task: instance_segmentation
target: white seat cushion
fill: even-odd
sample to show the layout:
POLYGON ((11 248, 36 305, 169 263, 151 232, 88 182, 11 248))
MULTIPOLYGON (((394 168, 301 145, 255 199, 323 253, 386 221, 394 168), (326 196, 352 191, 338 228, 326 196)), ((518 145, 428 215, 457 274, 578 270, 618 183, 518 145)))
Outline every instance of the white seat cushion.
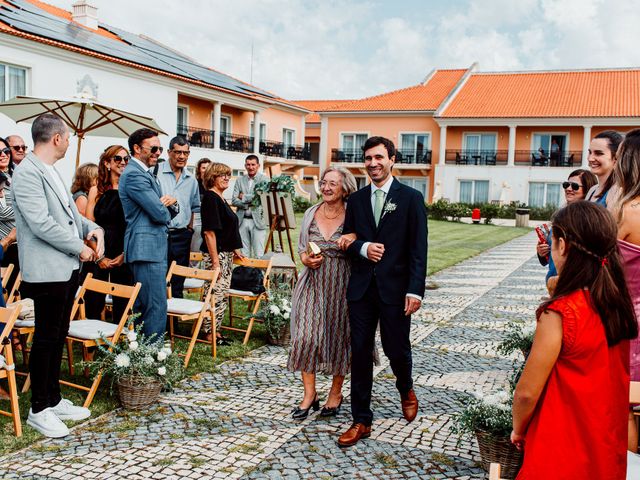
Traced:
POLYGON ((85 319, 87 320, 78 320, 70 322, 69 332, 69 336, 82 339, 93 340, 101 339, 101 336, 110 337, 114 335, 118 325, 98 320, 85 319))
POLYGON ((228 294, 230 295, 245 296, 256 297, 259 296, 250 291, 245 291, 233 289, 229 289, 228 294))
POLYGON ((184 289, 197 289, 202 288, 205 282, 204 280, 192 278, 186 278, 184 284, 184 289))
POLYGON ((167 300, 167 310, 169 314, 189 315, 198 314, 202 310, 204 303, 199 301, 179 298, 171 298, 167 300))
POLYGON ((35 327, 35 320, 23 320, 17 319, 14 325, 15 327, 24 328, 35 327))

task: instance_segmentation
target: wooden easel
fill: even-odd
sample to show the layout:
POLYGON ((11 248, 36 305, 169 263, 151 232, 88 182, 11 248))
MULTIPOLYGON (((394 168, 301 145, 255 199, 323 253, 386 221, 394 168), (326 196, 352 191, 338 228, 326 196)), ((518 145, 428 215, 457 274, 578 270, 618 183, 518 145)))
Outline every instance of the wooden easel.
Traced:
POLYGON ((270 244, 271 246, 271 250, 275 252, 275 242, 274 233, 277 229, 281 248, 284 246, 282 232, 280 226, 281 222, 284 222, 285 226, 286 235, 292 261, 295 263, 295 260, 293 248, 290 232, 290 226, 286 215, 285 198, 278 198, 277 191, 271 191, 272 198, 273 202, 267 202, 268 213, 268 217, 270 220, 270 227, 269 234, 266 241, 265 248, 265 255, 269 249, 270 244), (285 213, 284 215, 279 214, 276 206, 279 199, 280 201, 280 212, 285 213), (276 211, 272 211, 272 204, 275 210, 276 211))

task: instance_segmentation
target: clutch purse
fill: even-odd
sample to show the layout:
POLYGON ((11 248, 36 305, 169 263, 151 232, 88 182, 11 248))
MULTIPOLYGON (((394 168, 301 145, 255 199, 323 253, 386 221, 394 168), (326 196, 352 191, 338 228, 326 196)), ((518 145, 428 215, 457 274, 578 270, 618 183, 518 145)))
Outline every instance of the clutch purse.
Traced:
POLYGON ((322 254, 322 252, 319 246, 314 242, 310 241, 308 244, 307 250, 307 254, 312 257, 317 256, 322 254))

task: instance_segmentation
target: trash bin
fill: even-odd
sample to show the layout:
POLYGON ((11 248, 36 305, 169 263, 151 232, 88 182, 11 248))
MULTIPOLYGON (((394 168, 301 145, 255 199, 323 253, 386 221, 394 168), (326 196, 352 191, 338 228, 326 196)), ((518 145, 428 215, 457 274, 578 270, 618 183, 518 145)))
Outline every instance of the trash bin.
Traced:
POLYGON ((472 216, 471 216, 473 225, 474 224, 479 224, 481 219, 481 212, 479 208, 474 208, 472 211, 472 216))
POLYGON ((515 214, 515 227, 529 227, 529 217, 530 209, 526 208, 517 208, 515 214))

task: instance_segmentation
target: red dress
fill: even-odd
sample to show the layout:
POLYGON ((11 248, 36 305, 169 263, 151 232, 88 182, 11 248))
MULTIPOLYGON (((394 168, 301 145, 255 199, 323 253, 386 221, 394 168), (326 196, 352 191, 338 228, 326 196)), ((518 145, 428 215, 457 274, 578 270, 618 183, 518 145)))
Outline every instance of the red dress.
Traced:
POLYGON ((561 351, 548 379, 526 433, 524 449, 524 463, 516 480, 624 480, 626 476, 627 426, 629 402, 629 342, 625 340, 613 347, 608 347, 604 329, 599 316, 589 304, 589 293, 582 289, 556 301, 548 308, 562 315, 563 338, 561 351))

